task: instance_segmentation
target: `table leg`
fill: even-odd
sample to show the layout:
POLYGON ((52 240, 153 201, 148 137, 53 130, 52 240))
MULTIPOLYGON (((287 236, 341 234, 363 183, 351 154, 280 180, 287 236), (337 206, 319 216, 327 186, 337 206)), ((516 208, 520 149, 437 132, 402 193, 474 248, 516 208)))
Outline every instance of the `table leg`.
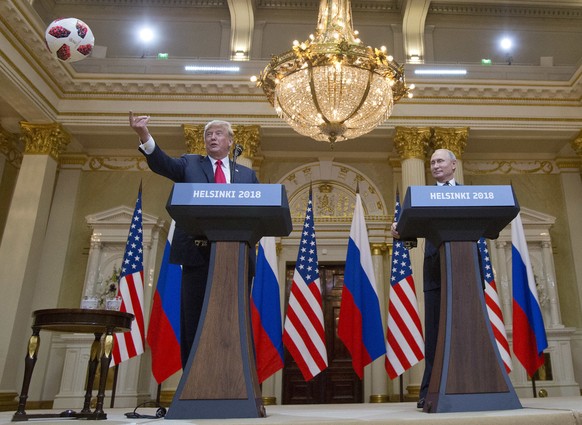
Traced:
POLYGON ((99 363, 100 348, 100 344, 102 333, 95 333, 95 339, 91 347, 90 357, 88 365, 87 384, 83 408, 81 413, 91 413, 91 407, 90 407, 92 395, 93 388, 97 367, 99 363))
POLYGON ((98 392, 97 395, 97 402, 95 411, 96 419, 106 419, 106 415, 103 410, 105 391, 108 373, 111 360, 114 338, 112 330, 108 329, 103 340, 102 345, 101 367, 100 371, 101 373, 98 392))
POLYGON ((33 333, 29 340, 27 354, 25 360, 25 370, 22 388, 19 400, 17 411, 14 416, 26 415, 25 408, 32 375, 37 358, 38 349, 40 343, 40 339, 39 335, 40 329, 33 327, 33 333))

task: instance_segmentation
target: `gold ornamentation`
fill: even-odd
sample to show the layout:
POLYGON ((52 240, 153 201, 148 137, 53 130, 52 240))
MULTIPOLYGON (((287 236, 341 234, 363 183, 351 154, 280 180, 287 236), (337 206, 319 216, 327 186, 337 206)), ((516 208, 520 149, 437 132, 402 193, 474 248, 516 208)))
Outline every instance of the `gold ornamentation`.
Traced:
POLYGON ((332 189, 332 186, 328 183, 324 183, 320 185, 319 186, 318 188, 321 193, 331 193, 332 189))
POLYGON ((428 144, 431 137, 431 130, 427 127, 418 128, 397 126, 395 129, 396 133, 394 139, 394 146, 399 155, 402 160, 411 159, 419 159, 424 160, 426 155, 428 144))
POLYGON ((76 166, 83 167, 87 161, 88 157, 87 155, 79 154, 62 154, 59 159, 59 163, 61 167, 66 166, 76 166))
POLYGON ((109 358, 111 357, 111 355, 113 347, 114 340, 113 336, 114 335, 106 334, 103 340, 103 342, 102 357, 109 358))
POLYGON ((56 161, 58 161, 60 153, 64 151, 66 147, 70 142, 70 136, 59 123, 41 124, 36 124, 25 122, 20 122, 20 126, 23 132, 23 138, 25 145, 24 154, 36 154, 49 155, 56 161))
POLYGON ((548 160, 538 161, 540 160, 530 161, 500 161, 475 162, 469 161, 463 163, 464 173, 476 175, 497 174, 552 174, 554 171, 554 163, 548 160))
POLYGON ((389 401, 389 395, 385 394, 378 394, 376 395, 370 395, 370 403, 388 403, 389 401))
POLYGON ((384 244, 373 243, 371 246, 372 255, 376 256, 378 255, 382 255, 386 250, 386 245, 384 244))
POLYGON ((28 345, 28 357, 32 359, 36 358, 38 350, 40 343, 40 339, 38 335, 39 334, 34 334, 30 337, 28 345))
POLYGON ((329 142, 332 147, 335 142, 354 138, 367 133, 386 120, 391 115, 394 102, 411 93, 405 82, 403 67, 396 63, 391 56, 387 55, 385 47, 377 49, 364 45, 353 30, 350 0, 321 0, 316 33, 303 43, 295 42, 292 49, 272 58, 256 81, 277 113, 282 118, 298 133, 319 141, 329 142))
POLYGON ((260 145, 260 126, 256 125, 232 125, 235 143, 242 145, 244 149, 240 157, 247 157, 253 162, 258 153, 260 145))
POLYGON ((571 146, 578 156, 582 157, 582 129, 577 136, 576 138, 571 141, 571 146))
POLYGON ((431 140, 430 145, 434 150, 439 149, 447 149, 453 152, 458 159, 460 160, 467 144, 469 127, 457 128, 445 128, 437 127, 433 129, 433 136, 431 140))
MULTIPOLYGON (((243 146, 244 150, 240 157, 245 157, 253 161, 258 153, 260 145, 260 126, 256 125, 243 125, 231 124, 234 135, 234 142, 243 146)), ((183 130, 188 153, 193 154, 206 155, 204 136, 204 130, 205 124, 183 124, 183 130)))
POLYGON ((205 155, 206 153, 204 138, 204 129, 205 125, 201 124, 185 124, 182 126, 188 153, 191 154, 205 155))
POLYGON ((17 148, 18 143, 19 139, 18 135, 10 132, 6 130, 0 125, 0 153, 4 155, 9 163, 15 166, 15 167, 19 167, 22 161, 22 153, 17 148))
POLYGON ((277 398, 274 396, 263 396, 262 399, 264 405, 276 405, 277 403, 277 398))
POLYGON ((95 171, 103 169, 107 171, 125 171, 137 169, 137 171, 144 171, 148 169, 147 162, 144 157, 102 157, 98 156, 96 157, 91 157, 88 162, 89 170, 95 171))

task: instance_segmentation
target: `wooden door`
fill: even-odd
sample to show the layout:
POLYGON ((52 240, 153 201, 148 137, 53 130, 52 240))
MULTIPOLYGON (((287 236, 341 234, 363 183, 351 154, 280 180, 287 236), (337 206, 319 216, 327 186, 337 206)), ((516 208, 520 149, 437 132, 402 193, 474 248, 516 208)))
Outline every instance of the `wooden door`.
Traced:
MULTIPOLYGON (((352 369, 351 358, 347 349, 338 337, 337 326, 341 301, 341 296, 344 280, 344 264, 320 264, 319 268, 322 291, 322 298, 324 314, 324 323, 326 334, 326 343, 328 359, 328 368, 310 381, 306 383, 295 362, 287 350, 285 350, 285 366, 283 372, 283 385, 282 404, 322 404, 359 403, 363 402, 363 395, 362 382, 352 369)), ((288 301, 295 265, 287 265, 286 276, 286 306, 288 301)))

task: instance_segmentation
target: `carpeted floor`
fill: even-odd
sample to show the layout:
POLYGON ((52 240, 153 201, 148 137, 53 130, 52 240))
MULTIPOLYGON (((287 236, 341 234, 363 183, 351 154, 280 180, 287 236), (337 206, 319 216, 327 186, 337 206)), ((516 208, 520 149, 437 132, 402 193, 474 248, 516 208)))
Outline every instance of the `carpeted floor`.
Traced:
MULTIPOLYGON (((582 397, 520 399, 524 409, 512 410, 463 413, 449 413, 427 414, 416 408, 416 403, 357 404, 341 405, 301 405, 267 406, 267 417, 255 419, 201 419, 179 420, 149 419, 129 419, 123 414, 133 409, 116 408, 105 411, 108 417, 105 424, 158 424, 167 423, 179 425, 186 424, 211 425, 250 425, 254 424, 265 425, 285 424, 304 425, 329 424, 340 425, 357 425, 361 424, 374 425, 415 424, 430 425, 548 425, 582 425, 582 397)), ((28 422, 46 425, 77 422, 70 419, 42 419, 28 422)), ((11 424, 13 412, 0 412, 0 425, 11 424)), ((156 408, 138 409, 138 413, 145 415, 155 415, 156 408)), ((45 411, 28 411, 29 414, 47 412, 45 411)))

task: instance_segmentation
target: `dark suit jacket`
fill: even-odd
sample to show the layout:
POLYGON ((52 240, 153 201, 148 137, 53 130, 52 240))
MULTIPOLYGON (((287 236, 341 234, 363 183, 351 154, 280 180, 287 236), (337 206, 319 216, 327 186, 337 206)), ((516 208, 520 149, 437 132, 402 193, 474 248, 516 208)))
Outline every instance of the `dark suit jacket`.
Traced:
MULTIPOLYGON (((423 269, 423 291, 427 291, 441 288, 441 275, 440 252, 440 246, 436 247, 432 242, 427 239, 425 241, 425 247, 423 269)), ((455 186, 460 186, 460 184, 456 182, 455 186)))
MULTIPOLYGON (((189 154, 183 155, 179 158, 172 158, 156 145, 155 149, 149 156, 142 151, 151 170, 177 183, 214 183, 214 174, 212 162, 208 156, 189 154)), ((210 245, 201 246, 200 240, 206 240, 205 236, 192 236, 177 226, 173 238, 170 256, 170 262, 187 266, 201 266, 209 263, 210 245)), ((241 183, 259 183, 254 171, 247 167, 237 164, 234 173, 234 182, 241 183)), ((254 255, 254 248, 249 252, 254 255)), ((231 170, 234 164, 230 161, 231 170)))

